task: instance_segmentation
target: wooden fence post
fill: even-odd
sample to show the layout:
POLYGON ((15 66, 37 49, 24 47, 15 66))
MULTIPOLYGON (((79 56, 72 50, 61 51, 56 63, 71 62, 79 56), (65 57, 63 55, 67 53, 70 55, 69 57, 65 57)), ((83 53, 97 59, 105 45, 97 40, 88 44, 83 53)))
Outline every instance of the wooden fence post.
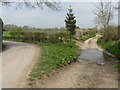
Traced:
POLYGON ((3 22, 1 18, 0 19, 0 53, 2 50, 2 40, 3 28, 3 22))

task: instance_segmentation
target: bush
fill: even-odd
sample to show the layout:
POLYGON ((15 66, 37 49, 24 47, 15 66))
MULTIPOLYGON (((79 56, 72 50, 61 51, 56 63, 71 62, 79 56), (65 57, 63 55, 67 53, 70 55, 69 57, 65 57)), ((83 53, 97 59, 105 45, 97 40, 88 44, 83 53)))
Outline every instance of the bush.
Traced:
POLYGON ((106 42, 115 41, 113 40, 118 40, 119 39, 118 36, 118 27, 112 26, 107 26, 107 27, 103 29, 103 33, 104 41, 106 42))
POLYGON ((116 41, 116 42, 109 43, 105 45, 105 49, 112 54, 119 58, 120 58, 120 41, 116 41))
MULTIPOLYGON (((119 41, 105 42, 103 37, 100 37, 97 41, 98 45, 100 45, 103 49, 112 54, 116 57, 117 57, 119 61, 120 57, 120 41, 119 41)), ((120 61, 117 62, 119 63, 114 66, 118 69, 119 73, 120 71, 120 61)))
POLYGON ((49 34, 48 38, 48 42, 52 43, 56 43, 60 41, 59 38, 60 37, 59 34, 49 34))
POLYGON ((88 39, 96 36, 95 33, 94 35, 86 36, 85 36, 78 40, 79 41, 83 42, 88 39))
POLYGON ((85 36, 91 36, 96 34, 98 32, 95 30, 80 30, 82 31, 78 30, 80 31, 75 31, 77 32, 75 37, 79 39, 83 38, 85 36))
POLYGON ((19 40, 21 38, 22 32, 23 31, 17 30, 15 31, 10 31, 9 33, 12 38, 12 39, 17 40, 19 40))
POLYGON ((115 56, 119 58, 120 58, 119 55, 120 57, 120 41, 115 41, 109 42, 105 42, 103 37, 99 38, 97 41, 98 45, 103 46, 101 47, 115 56))
POLYGON ((35 40, 33 39, 34 37, 34 33, 30 32, 22 32, 22 35, 21 36, 22 40, 35 40))
POLYGON ((34 39, 35 41, 46 42, 47 38, 47 34, 43 32, 39 33, 41 32, 35 32, 34 35, 34 39))
POLYGON ((115 69, 116 67, 120 73, 120 61, 118 61, 119 62, 115 65, 115 69))
MULTIPOLYGON (((55 43, 64 42, 68 41, 70 37, 68 33, 66 32, 65 32, 61 33, 63 32, 55 33, 56 32, 52 33, 38 32, 27 32, 18 30, 16 31, 11 31, 9 32, 10 36, 11 39, 17 41, 22 41, 29 40, 42 42, 51 43, 55 43)), ((8 39, 9 36, 4 36, 5 39, 8 39)))

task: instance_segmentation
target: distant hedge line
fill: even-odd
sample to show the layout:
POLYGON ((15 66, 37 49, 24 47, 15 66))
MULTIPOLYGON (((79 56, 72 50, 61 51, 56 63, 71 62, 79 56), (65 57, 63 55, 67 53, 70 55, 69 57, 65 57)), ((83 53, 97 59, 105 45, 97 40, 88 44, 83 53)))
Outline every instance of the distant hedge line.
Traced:
POLYGON ((78 34, 76 34, 76 37, 79 39, 83 38, 85 36, 89 36, 94 35, 99 32, 96 30, 85 30, 83 31, 77 31, 78 34))
POLYGON ((13 31, 9 32, 10 36, 9 39, 17 41, 23 41, 30 40, 42 42, 53 43, 63 42, 69 40, 70 36, 69 37, 69 33, 65 32, 61 33, 63 32, 57 33, 52 33, 38 32, 31 32, 17 31, 13 31))

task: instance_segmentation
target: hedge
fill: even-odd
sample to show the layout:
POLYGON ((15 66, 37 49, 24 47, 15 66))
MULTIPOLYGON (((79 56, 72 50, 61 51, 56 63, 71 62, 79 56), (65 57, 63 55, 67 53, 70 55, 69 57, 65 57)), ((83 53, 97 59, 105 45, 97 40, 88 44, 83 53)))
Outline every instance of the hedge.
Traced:
MULTIPOLYGON (((10 32, 9 32, 11 40, 20 41, 24 41, 29 40, 43 42, 52 43, 56 43, 68 41, 70 37, 69 34, 70 33, 65 32, 61 33, 63 32, 57 33, 52 33, 38 32, 31 32, 17 31, 12 31, 10 32)), ((4 38, 6 38, 5 35, 4 38)))

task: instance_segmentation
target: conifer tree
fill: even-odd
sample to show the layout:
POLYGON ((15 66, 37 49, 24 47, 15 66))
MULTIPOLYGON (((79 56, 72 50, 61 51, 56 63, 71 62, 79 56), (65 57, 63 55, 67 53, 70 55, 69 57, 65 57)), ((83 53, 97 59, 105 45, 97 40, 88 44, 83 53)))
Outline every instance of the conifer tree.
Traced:
POLYGON ((66 29, 70 32, 70 35, 74 35, 75 34, 76 22, 74 14, 72 12, 73 10, 71 6, 70 7, 68 10, 70 11, 67 13, 67 16, 65 20, 66 25, 66 29))

